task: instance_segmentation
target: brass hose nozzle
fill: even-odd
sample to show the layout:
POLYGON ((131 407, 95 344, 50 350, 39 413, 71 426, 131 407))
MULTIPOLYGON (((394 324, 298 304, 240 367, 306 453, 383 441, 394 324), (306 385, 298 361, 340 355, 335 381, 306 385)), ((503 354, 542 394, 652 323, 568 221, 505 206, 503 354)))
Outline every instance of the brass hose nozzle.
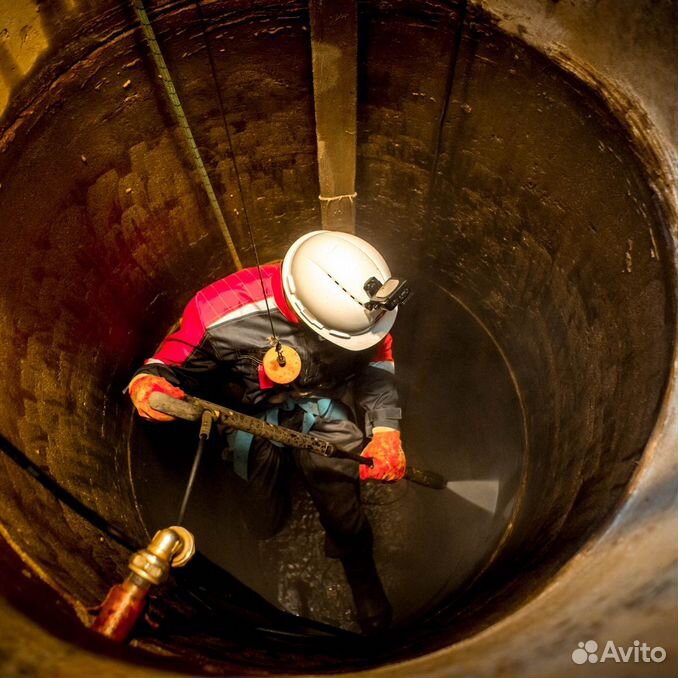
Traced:
POLYGON ((116 642, 126 641, 144 610, 150 586, 160 584, 168 577, 170 567, 180 567, 189 562, 195 552, 195 544, 193 535, 183 527, 174 526, 157 532, 148 546, 132 555, 129 564, 130 574, 122 583, 112 587, 108 593, 95 620, 91 626, 92 630, 116 642))
POLYGON ((148 546, 132 555, 128 566, 132 572, 150 584, 157 585, 166 580, 169 574, 170 567, 181 567, 188 563, 195 552, 195 543, 193 535, 183 527, 173 526, 157 532, 148 546))

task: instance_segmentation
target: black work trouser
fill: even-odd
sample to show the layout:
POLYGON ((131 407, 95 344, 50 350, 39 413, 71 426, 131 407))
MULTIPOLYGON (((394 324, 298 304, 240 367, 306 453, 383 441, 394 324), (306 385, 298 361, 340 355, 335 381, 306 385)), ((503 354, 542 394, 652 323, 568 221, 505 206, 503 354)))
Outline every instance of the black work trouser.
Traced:
MULTIPOLYGON (((372 550, 372 532, 360 502, 358 463, 349 460, 325 457, 300 449, 281 448, 262 438, 254 437, 250 451, 248 463, 248 481, 236 477, 236 490, 245 521, 250 531, 260 539, 271 537, 284 526, 290 512, 290 474, 294 467, 298 469, 317 509, 326 534, 326 556, 342 559, 349 555, 372 550)), ((364 436, 357 426, 348 420, 334 421, 318 417, 312 430, 312 434, 329 441, 342 450, 354 452, 361 450, 364 436)), ((279 424, 299 431, 304 413, 297 408, 291 412, 280 411, 279 424)))

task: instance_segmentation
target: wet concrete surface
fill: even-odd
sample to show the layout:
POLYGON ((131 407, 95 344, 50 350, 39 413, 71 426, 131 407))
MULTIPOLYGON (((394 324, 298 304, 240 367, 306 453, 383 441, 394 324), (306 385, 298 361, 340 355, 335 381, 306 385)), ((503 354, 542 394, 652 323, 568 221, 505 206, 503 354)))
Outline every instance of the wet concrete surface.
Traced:
MULTIPOLYGON (((523 415, 511 375, 496 345, 470 313, 443 290, 425 282, 427 292, 411 303, 425 308, 429 318, 426 335, 418 338, 417 350, 427 358, 415 374, 398 362, 398 333, 410 333, 406 318, 397 326, 395 355, 405 414, 403 438, 409 464, 434 470, 451 480, 497 480, 500 494, 494 514, 448 490, 432 490, 403 481, 395 484, 362 484, 362 499, 375 534, 375 558, 398 625, 421 618, 468 584, 486 566, 506 531, 517 499, 524 462, 523 415)), ((324 556, 324 534, 311 500, 299 477, 294 476, 289 484, 294 506, 288 523, 277 536, 261 542, 248 533, 240 514, 247 506, 236 506, 230 488, 233 479, 231 469, 214 446, 203 459, 184 525, 195 533, 197 546, 205 556, 284 611, 357 632, 350 592, 340 562, 324 556)), ((140 512, 149 533, 175 522, 197 441, 195 426, 179 422, 164 426, 136 421, 130 442, 130 470, 140 512)))

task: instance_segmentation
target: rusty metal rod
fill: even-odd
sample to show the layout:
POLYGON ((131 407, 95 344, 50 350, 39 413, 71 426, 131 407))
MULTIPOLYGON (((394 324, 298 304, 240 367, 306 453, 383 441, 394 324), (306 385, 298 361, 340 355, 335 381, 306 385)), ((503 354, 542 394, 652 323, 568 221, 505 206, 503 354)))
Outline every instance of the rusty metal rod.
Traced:
MULTIPOLYGON (((204 411, 209 411, 216 419, 226 426, 277 442, 290 447, 302 448, 323 456, 349 459, 357 463, 372 466, 372 460, 361 455, 340 450, 331 443, 311 435, 280 426, 271 424, 255 417, 249 416, 211 402, 187 395, 182 401, 162 393, 152 393, 149 403, 153 409, 178 418, 190 421, 197 421, 201 419, 204 411)), ((418 484, 434 489, 447 489, 447 480, 439 474, 432 471, 407 466, 405 478, 418 484)))

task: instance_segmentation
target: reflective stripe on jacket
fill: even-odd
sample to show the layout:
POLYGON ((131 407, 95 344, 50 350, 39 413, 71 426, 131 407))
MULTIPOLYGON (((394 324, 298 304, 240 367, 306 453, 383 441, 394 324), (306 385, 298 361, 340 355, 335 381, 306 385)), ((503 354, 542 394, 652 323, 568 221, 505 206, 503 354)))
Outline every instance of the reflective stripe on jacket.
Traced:
POLYGON ((265 297, 256 268, 245 269, 213 283, 196 294, 185 309, 179 330, 168 336, 154 355, 134 374, 156 374, 189 392, 196 391, 206 379, 224 373, 226 379, 238 383, 243 391, 242 402, 259 412, 290 397, 343 399, 350 384, 355 405, 365 413, 365 431, 369 437, 373 426, 399 427, 400 412, 395 382, 391 335, 387 335, 376 347, 360 352, 349 351, 322 339, 297 319, 287 304, 283 290, 280 263, 262 266, 265 297), (301 373, 293 383, 287 386, 272 384, 263 372, 262 358, 270 346, 271 329, 265 303, 270 307, 275 333, 283 344, 293 347, 301 357, 301 373))

